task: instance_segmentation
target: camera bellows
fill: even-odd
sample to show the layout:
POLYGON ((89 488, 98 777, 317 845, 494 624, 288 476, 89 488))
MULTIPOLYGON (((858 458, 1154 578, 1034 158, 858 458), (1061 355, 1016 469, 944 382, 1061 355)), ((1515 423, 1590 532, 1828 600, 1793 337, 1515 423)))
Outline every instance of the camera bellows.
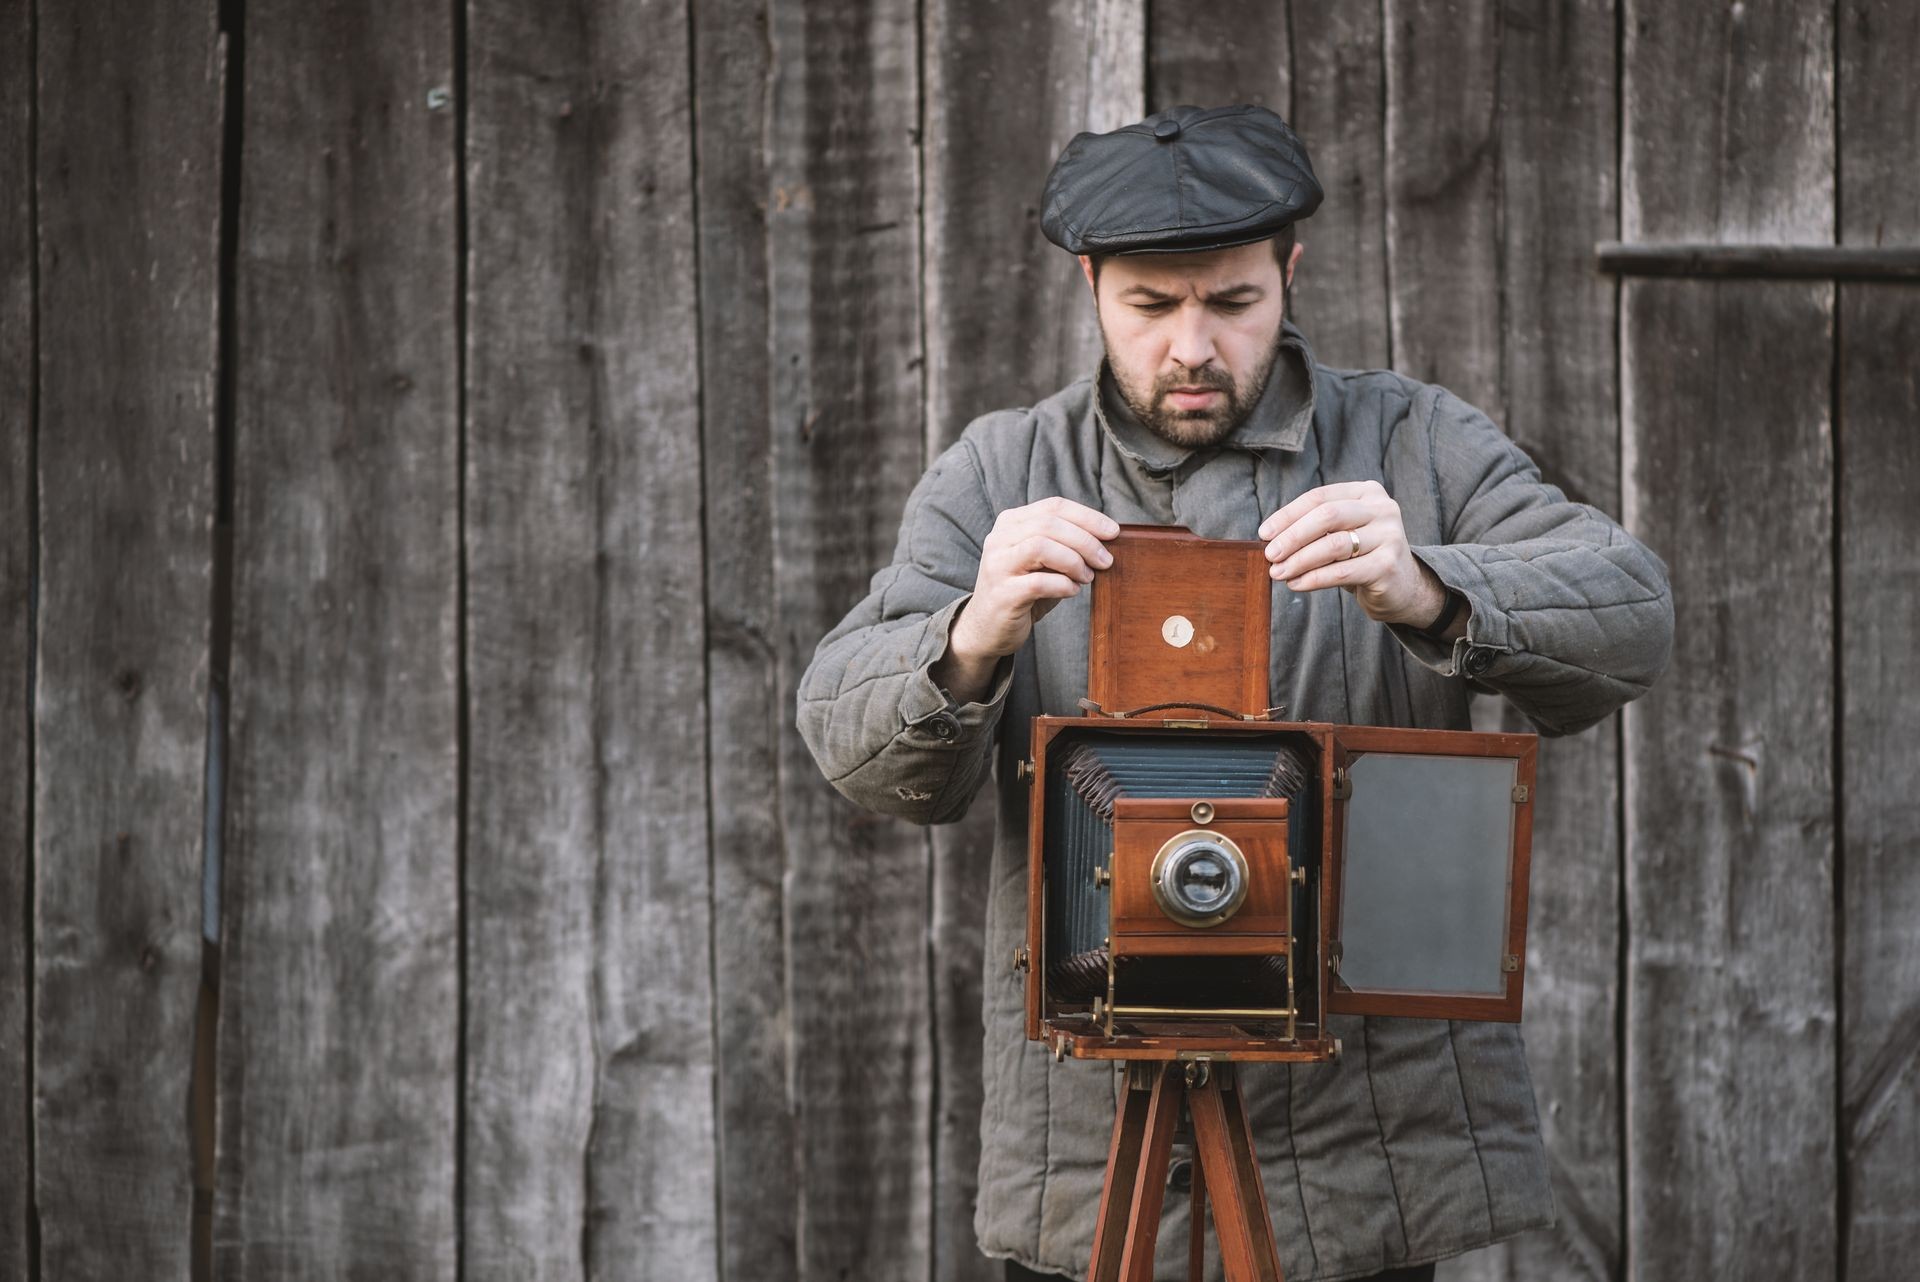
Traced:
MULTIPOLYGON (((1063 732, 1050 747, 1045 789, 1046 865, 1046 982, 1056 1001, 1085 1002, 1106 992, 1115 802, 1127 798, 1193 799, 1286 798, 1292 811, 1287 852, 1296 867, 1317 863, 1317 760, 1309 739, 1287 733, 1239 735, 1119 732, 1090 729, 1063 732)), ((1213 960, 1194 972, 1187 959, 1172 957, 1121 957, 1119 964, 1137 1000, 1150 1001, 1161 991, 1193 997, 1193 980, 1203 972, 1222 1006, 1259 1003, 1284 992, 1285 961, 1276 955, 1213 960)), ((1204 881, 1208 870, 1197 865, 1193 875, 1204 881)))

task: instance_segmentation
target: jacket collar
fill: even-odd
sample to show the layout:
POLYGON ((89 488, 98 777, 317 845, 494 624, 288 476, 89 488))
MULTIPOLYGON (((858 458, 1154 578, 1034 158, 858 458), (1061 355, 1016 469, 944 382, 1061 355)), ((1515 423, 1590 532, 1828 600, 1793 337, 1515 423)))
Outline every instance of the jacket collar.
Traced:
MULTIPOLYGON (((1280 347, 1267 383, 1250 416, 1224 444, 1247 449, 1276 449, 1299 452, 1312 422, 1315 403, 1314 360, 1305 336, 1290 322, 1284 322, 1280 347)), ((1173 444, 1149 430, 1133 413, 1119 393, 1107 361, 1103 355, 1095 376, 1097 394, 1093 399, 1096 418, 1120 452, 1151 472, 1161 473, 1176 470, 1195 454, 1194 450, 1173 444)))

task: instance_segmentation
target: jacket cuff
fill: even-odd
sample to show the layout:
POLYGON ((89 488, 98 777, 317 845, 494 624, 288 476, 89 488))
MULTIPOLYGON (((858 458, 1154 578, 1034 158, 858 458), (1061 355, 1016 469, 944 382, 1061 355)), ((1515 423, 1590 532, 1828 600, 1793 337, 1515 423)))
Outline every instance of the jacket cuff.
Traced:
POLYGON ((972 595, 966 594, 929 617, 922 633, 916 669, 910 676, 900 702, 904 738, 911 742, 929 746, 967 747, 990 735, 999 718, 1012 680, 1013 656, 1003 656, 993 670, 984 700, 957 704, 949 693, 934 682, 930 669, 947 654, 953 620, 972 595))
POLYGON ((1389 625, 1389 630, 1416 659, 1444 677, 1463 676, 1471 681, 1497 684, 1502 675, 1518 664, 1511 636, 1511 619, 1497 606, 1492 586, 1467 545, 1431 545, 1411 548, 1413 555, 1430 569, 1446 588, 1464 598, 1468 610, 1465 634, 1450 641, 1432 639, 1406 623, 1389 625))

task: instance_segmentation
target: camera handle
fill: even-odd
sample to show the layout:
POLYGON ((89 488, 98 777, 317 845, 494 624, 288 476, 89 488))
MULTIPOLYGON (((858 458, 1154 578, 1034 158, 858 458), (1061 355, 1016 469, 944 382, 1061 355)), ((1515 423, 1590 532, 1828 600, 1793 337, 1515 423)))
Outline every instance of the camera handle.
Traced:
POLYGON ((1283 1282, 1271 1219, 1258 1166, 1247 1112, 1230 1064, 1201 1058, 1183 1061, 1127 1061, 1127 1087, 1119 1103, 1100 1202, 1088 1282, 1151 1282, 1174 1131, 1184 1104, 1192 1121, 1197 1159, 1192 1176, 1189 1282, 1201 1282, 1204 1270, 1204 1235, 1209 1184, 1219 1190, 1211 1209, 1227 1282, 1283 1282))
POLYGON ((1199 702, 1176 701, 1152 704, 1126 711, 1109 712, 1093 700, 1082 698, 1078 705, 1090 715, 1115 719, 1128 719, 1154 712, 1172 709, 1198 710, 1216 714, 1225 719, 1240 721, 1278 721, 1285 713, 1284 706, 1267 708, 1262 713, 1239 713, 1217 705, 1199 702))

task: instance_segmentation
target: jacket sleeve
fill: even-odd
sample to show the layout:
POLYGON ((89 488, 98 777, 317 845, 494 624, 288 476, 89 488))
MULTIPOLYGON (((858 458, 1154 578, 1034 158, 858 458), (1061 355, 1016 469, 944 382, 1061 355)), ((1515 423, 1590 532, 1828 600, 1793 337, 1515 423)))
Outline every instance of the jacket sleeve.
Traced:
POLYGON ((1533 462, 1480 412, 1442 391, 1427 416, 1432 480, 1446 542, 1412 549, 1470 608, 1466 634, 1450 643, 1432 641, 1406 625, 1391 629, 1416 659, 1446 676, 1460 675, 1508 698, 1543 734, 1570 734, 1589 727, 1648 690, 1669 661, 1674 616, 1666 568, 1659 558, 1598 509, 1568 500, 1558 488, 1544 482, 1533 462))
POLYGON ((909 497, 892 562, 873 577, 867 595, 821 641, 799 684, 797 722, 802 737, 831 785, 859 806, 922 823, 952 822, 961 818, 989 772, 994 736, 1010 685, 1013 663, 1009 656, 995 670, 984 702, 957 704, 931 679, 930 668, 945 654, 951 623, 969 598, 984 540, 995 519, 972 442, 964 437, 939 457, 909 497))

